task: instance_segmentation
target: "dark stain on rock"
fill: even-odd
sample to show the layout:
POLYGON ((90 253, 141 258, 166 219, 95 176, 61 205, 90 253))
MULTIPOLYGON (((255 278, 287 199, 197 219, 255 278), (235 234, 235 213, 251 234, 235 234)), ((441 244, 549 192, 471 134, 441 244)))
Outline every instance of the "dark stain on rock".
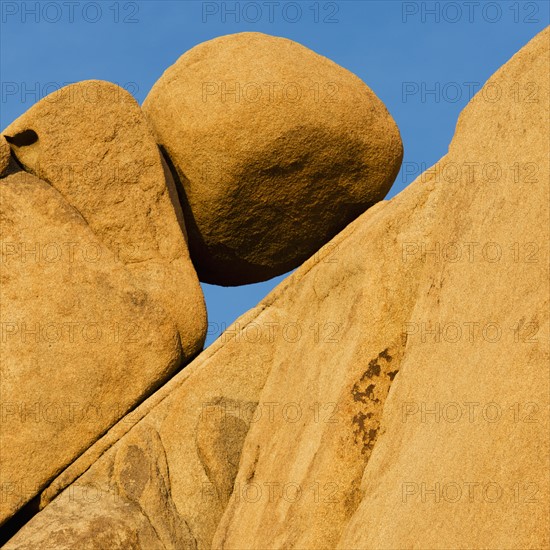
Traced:
MULTIPOLYGON (((381 360, 385 360, 387 362, 391 362, 392 358, 388 351, 387 347, 374 359, 370 361, 367 369, 361 377, 358 383, 355 384, 352 389, 352 394, 354 401, 358 402, 367 403, 368 400, 379 402, 379 400, 374 397, 374 392, 375 384, 369 384, 365 389, 364 385, 374 377, 379 377, 382 369, 381 360)), ((390 381, 394 379, 390 377, 390 381)))
POLYGON ((254 479, 257 465, 259 458, 260 451, 260 447, 258 446, 257 445, 254 461, 246 477, 246 484, 248 484, 254 479))
POLYGON ((127 449, 123 468, 120 475, 120 482, 128 498, 133 501, 138 501, 149 479, 150 467, 149 462, 142 449, 135 445, 130 445, 127 449))
POLYGON ((242 411, 250 411, 251 419, 258 403, 233 400, 220 397, 212 400, 202 412, 197 423, 196 434, 197 453, 207 476, 214 486, 222 503, 227 503, 232 492, 235 479, 238 471, 243 445, 250 426, 249 419, 242 411))
POLYGON ((380 429, 380 418, 384 401, 393 380, 398 372, 398 368, 391 371, 387 370, 393 358, 387 347, 368 363, 368 367, 359 380, 353 386, 351 392, 353 400, 360 408, 352 418, 354 442, 361 447, 361 454, 370 454, 373 448, 380 429))
POLYGON ((354 416, 352 421, 355 426, 355 443, 362 444, 362 454, 364 454, 368 451, 372 451, 378 432, 378 427, 374 428, 370 428, 367 424, 366 420, 370 420, 372 414, 369 415, 362 412, 360 412, 354 416))

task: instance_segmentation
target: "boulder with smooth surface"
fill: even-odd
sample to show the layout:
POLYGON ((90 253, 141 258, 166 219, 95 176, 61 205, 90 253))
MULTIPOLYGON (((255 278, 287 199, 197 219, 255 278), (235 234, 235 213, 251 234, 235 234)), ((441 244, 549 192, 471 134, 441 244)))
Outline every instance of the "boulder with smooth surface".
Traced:
POLYGON ((180 193, 188 230, 191 256, 202 281, 224 285, 237 285, 265 280, 297 267, 355 218, 386 195, 398 172, 402 158, 402 144, 397 126, 384 105, 363 81, 332 61, 291 40, 258 33, 241 33, 222 37, 200 44, 180 57, 154 85, 143 105, 158 141, 171 161, 179 179, 180 193))
POLYGON ((0 320, 1 336, 0 372, 1 385, 0 454, 0 524, 37 494, 123 415, 158 388, 180 366, 183 355, 177 329, 171 318, 150 295, 134 285, 132 275, 99 240, 78 211, 71 207, 53 187, 26 172, 21 171, 0 180, 0 276, 1 298, 0 320))

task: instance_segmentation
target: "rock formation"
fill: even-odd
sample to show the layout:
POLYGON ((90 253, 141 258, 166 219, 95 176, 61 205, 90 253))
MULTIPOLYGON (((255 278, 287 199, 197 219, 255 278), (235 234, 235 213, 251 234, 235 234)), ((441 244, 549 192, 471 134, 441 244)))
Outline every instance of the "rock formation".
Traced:
POLYGON ((129 93, 112 84, 95 80, 67 86, 39 102, 2 132, 0 171, 4 177, 0 185, 1 206, 2 362, 2 451, 0 521, 4 521, 30 500, 120 418, 150 394, 202 349, 206 330, 205 304, 196 274, 189 258, 184 226, 174 184, 140 108, 129 93), (28 170, 22 172, 13 157, 28 170))
POLYGON ((8 169, 10 163, 11 157, 11 153, 9 145, 6 141, 3 136, 0 136, 0 177, 3 177, 6 173, 8 169))
POLYGON ((549 163, 547 154, 549 109, 549 29, 538 35, 494 75, 461 114, 448 154, 392 200, 377 203, 332 239, 198 357, 117 424, 68 467, 40 495, 41 510, 4 547, 8 549, 106 548, 188 548, 245 549, 268 548, 326 549, 375 548, 547 548, 550 544, 548 529, 549 395, 549 163), (512 89, 534 89, 537 96, 508 93, 512 89), (503 91, 497 102, 487 89, 503 91))
POLYGON ((37 494, 120 418, 168 379, 181 364, 182 352, 175 324, 149 295, 134 285, 132 275, 99 240, 79 212, 67 204, 54 188, 30 174, 20 171, 0 180, 1 260, 0 282, 1 286, 1 420, 0 517, 3 521, 37 494))
POLYGON ((214 284, 233 285, 261 281, 283 273, 298 266, 356 217, 386 195, 401 165, 402 145, 397 126, 383 104, 359 78, 331 61, 290 40, 257 33, 240 33, 214 39, 199 45, 186 53, 161 76, 144 103, 144 111, 151 123, 158 141, 169 156, 179 177, 192 258, 201 280, 214 284))
POLYGON ((41 100, 7 128, 4 132, 19 162, 30 172, 40 177, 58 190, 68 203, 80 213, 100 240, 130 269, 137 284, 157 299, 172 316, 178 327, 185 358, 191 358, 202 349, 206 331, 206 315, 204 301, 195 271, 189 258, 181 210, 169 170, 163 166, 161 155, 139 105, 128 92, 113 84, 101 81, 85 81, 64 87, 41 100))

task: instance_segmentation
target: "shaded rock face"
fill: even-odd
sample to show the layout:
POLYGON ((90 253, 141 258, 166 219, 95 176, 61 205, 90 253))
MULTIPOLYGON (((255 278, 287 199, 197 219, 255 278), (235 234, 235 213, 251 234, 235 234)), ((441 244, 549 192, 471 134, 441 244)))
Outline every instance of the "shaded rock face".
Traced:
POLYGON ((23 168, 49 183, 81 214, 97 237, 131 272, 136 284, 160 302, 173 318, 178 328, 185 357, 190 358, 203 348, 206 329, 206 310, 196 273, 189 258, 183 220, 173 181, 160 153, 140 107, 128 92, 113 84, 101 81, 85 81, 64 87, 41 100, 3 131, 23 168))
POLYGON ((219 38, 203 43, 186 53, 164 73, 148 95, 143 107, 158 140, 173 164, 179 178, 192 257, 201 280, 213 284, 236 285, 265 280, 297 267, 356 217, 385 196, 396 176, 402 160, 402 144, 397 126, 383 104, 359 78, 331 61, 290 40, 256 33, 240 33, 219 38))
POLYGON ((21 171, 0 180, 1 293, 1 365, 2 417, 1 422, 0 517, 2 522, 33 497, 122 416, 161 385, 181 364, 182 352, 176 327, 163 309, 145 292, 134 285, 131 274, 97 238, 80 214, 65 202, 56 190, 36 177, 21 171))
POLYGON ((127 546, 235 549, 270 548, 318 549, 323 548, 548 548, 549 351, 548 230, 548 29, 519 52, 486 84, 504 90, 535 82, 539 101, 518 102, 513 95, 486 102, 483 89, 462 113, 448 154, 394 199, 377 204, 350 225, 278 287, 190 365, 112 429, 49 487, 43 508, 5 547, 10 549, 87 547, 94 521, 115 537, 126 537, 127 546), (101 498, 74 497, 86 488, 94 487, 101 498), (65 535, 60 518, 71 521, 71 535, 65 535))

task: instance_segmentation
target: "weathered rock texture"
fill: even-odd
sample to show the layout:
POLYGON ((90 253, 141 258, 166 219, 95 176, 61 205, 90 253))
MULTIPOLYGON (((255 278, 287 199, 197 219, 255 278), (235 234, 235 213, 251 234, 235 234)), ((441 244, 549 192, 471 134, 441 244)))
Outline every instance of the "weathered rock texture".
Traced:
POLYGON ((548 452, 549 446, 548 259, 548 31, 543 32, 497 73, 488 84, 504 91, 499 102, 485 101, 483 89, 462 114, 448 155, 391 201, 380 203, 356 220, 232 327, 225 343, 222 338, 116 427, 81 459, 48 496, 67 488, 21 530, 5 548, 101 548, 90 534, 98 523, 116 540, 112 547, 255 549, 386 548, 548 548, 548 452), (521 90, 535 82, 539 101, 520 101, 505 92, 515 83, 521 90), (127 509, 139 509, 140 514, 128 516, 127 509), (128 538, 116 543, 117 532, 128 538))
POLYGON ((11 151, 9 145, 5 139, 0 135, 0 177, 3 177, 7 172, 11 157, 11 151))
MULTIPOLYGON (((361 490, 365 495, 339 541, 340 549, 355 548, 546 548, 550 547, 548 466, 550 458, 549 398, 550 392, 549 317, 550 170, 548 165, 550 32, 547 28, 490 79, 483 90, 502 91, 498 101, 489 93, 480 92, 461 114, 448 155, 434 167, 440 178, 436 216, 425 250, 441 249, 440 263, 427 259, 423 285, 409 322, 407 348, 397 382, 385 406, 382 436, 364 473, 361 490), (441 329, 441 335, 422 335, 422 322, 429 329, 441 329), (456 261, 455 243, 463 249, 462 261, 456 261), (522 91, 519 97, 510 92, 516 88, 522 91), (467 247, 476 253, 470 261, 467 247), (462 328, 459 339, 454 323, 462 328)), ((418 261, 420 256, 414 255, 407 258, 418 261)))
POLYGON ((161 385, 181 363, 182 353, 177 330, 171 319, 148 294, 133 285, 131 274, 97 238, 80 214, 66 203, 56 189, 32 175, 21 171, 0 180, 0 274, 1 296, 0 325, 1 330, 0 523, 9 517, 39 492, 122 416, 161 385))
POLYGON ((397 126, 381 101, 360 79, 335 63, 290 40, 257 33, 241 33, 214 39, 199 45, 182 56, 156 83, 143 105, 158 140, 171 160, 179 177, 192 258, 202 281, 225 285, 243 284, 268 279, 298 266, 356 217, 386 195, 400 167, 402 156, 402 144, 397 126))
POLYGON ((64 87, 38 102, 3 132, 10 143, 19 162, 29 171, 51 184, 84 218, 98 238, 130 269, 137 285, 159 301, 172 316, 179 330, 185 357, 190 358, 202 348, 206 330, 206 314, 202 292, 188 253, 184 226, 174 184, 139 105, 128 92, 113 84, 101 81, 85 81, 64 87))

